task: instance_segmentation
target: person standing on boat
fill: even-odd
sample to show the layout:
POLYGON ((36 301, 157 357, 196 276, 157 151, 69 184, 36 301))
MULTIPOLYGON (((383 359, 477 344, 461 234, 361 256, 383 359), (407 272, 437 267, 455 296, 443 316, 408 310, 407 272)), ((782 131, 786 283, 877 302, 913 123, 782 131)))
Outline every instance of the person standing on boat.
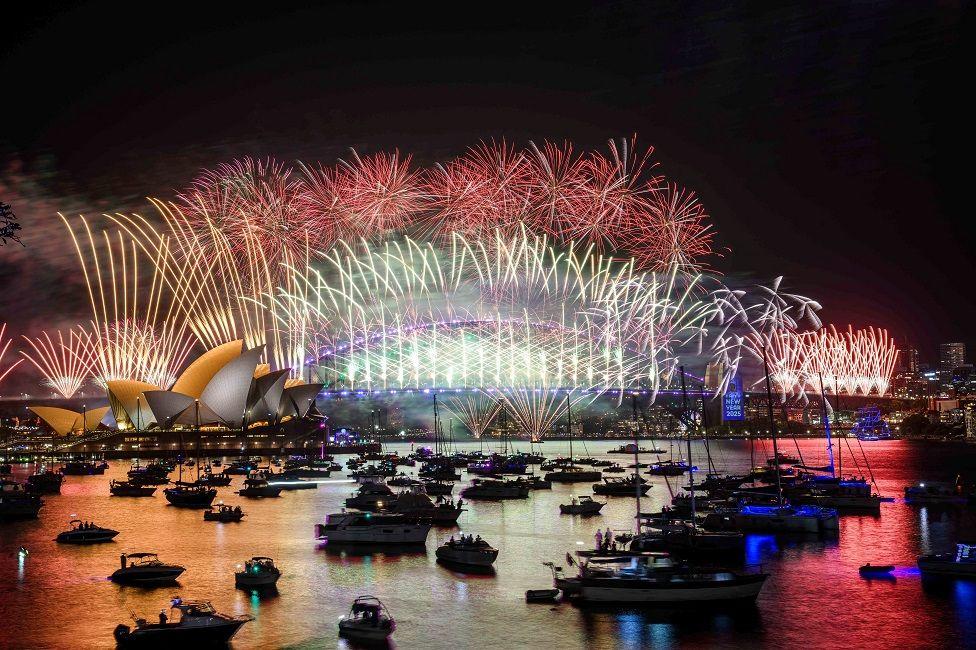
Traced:
POLYGON ((603 533, 599 528, 594 535, 595 543, 595 551, 601 551, 603 544, 603 533))
POLYGON ((607 550, 610 550, 613 535, 611 530, 608 526, 604 534, 604 543, 607 550))

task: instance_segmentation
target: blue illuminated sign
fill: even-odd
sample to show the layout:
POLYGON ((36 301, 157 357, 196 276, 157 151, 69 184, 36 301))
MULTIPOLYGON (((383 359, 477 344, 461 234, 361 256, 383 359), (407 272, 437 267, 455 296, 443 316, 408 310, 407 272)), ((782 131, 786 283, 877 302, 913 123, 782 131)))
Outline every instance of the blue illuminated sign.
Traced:
POLYGON ((723 396, 722 403, 722 418, 723 422, 730 421, 744 421, 744 408, 743 393, 740 379, 736 376, 730 380, 727 391, 723 396))

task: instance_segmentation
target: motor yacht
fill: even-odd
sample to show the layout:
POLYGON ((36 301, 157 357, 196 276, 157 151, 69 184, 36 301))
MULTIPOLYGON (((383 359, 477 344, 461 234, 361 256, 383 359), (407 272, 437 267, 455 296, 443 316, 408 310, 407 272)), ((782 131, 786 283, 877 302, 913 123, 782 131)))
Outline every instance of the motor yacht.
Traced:
POLYGON ((459 517, 464 510, 462 499, 456 504, 449 499, 445 500, 441 497, 435 502, 427 495, 418 491, 401 492, 392 504, 386 508, 386 512, 428 519, 435 525, 444 526, 450 526, 456 524, 459 517))
POLYGON ((27 477, 27 482, 26 489, 35 494, 60 494, 61 487, 64 480, 64 476, 58 472, 42 470, 42 471, 27 477))
POLYGON ((213 521, 225 523, 232 523, 239 522, 246 516, 240 506, 232 506, 224 504, 220 504, 217 506, 211 506, 209 510, 204 511, 203 521, 213 521))
POLYGON ((663 605, 693 602, 749 601, 757 598, 768 575, 761 572, 749 573, 723 568, 704 568, 676 562, 666 553, 631 553, 603 554, 592 552, 580 552, 579 573, 575 578, 561 578, 564 593, 577 595, 582 601, 611 604, 659 604, 663 605))
POLYGON ((592 487, 594 493, 600 495, 622 496, 635 497, 637 493, 639 484, 640 495, 643 496, 650 490, 651 486, 646 480, 640 477, 636 473, 626 477, 614 478, 616 477, 604 478, 602 483, 595 483, 592 487))
POLYGON ((109 466, 106 462, 96 463, 93 461, 69 461, 64 464, 60 471, 64 475, 84 476, 93 475, 103 475, 109 466))
POLYGON ((220 473, 217 474, 207 471, 198 479, 198 483, 210 487, 225 487, 230 485, 232 481, 232 476, 226 474, 220 473))
POLYGON ((27 491, 24 486, 16 482, 0 478, 0 519, 31 518, 36 518, 44 502, 40 497, 27 491))
POLYGON ((119 533, 119 531, 101 527, 89 522, 84 522, 80 520, 73 520, 69 522, 70 529, 59 533, 55 539, 55 542, 80 545, 107 542, 112 541, 119 533))
POLYGON ((573 496, 569 504, 559 504, 561 514, 586 515, 594 515, 599 514, 602 508, 606 503, 593 500, 591 496, 585 495, 580 496, 573 496))
POLYGON ((252 588, 271 587, 275 585, 281 576, 281 572, 272 559, 267 557, 254 557, 246 561, 241 571, 235 572, 235 586, 245 588, 252 588))
POLYGON ((925 481, 913 486, 905 487, 905 502, 914 505, 963 505, 967 503, 968 499, 961 489, 959 485, 945 482, 933 482, 925 481))
POLYGON ((686 461, 677 461, 670 460, 653 463, 647 472, 652 475, 665 476, 680 476, 691 469, 686 461))
POLYGON ((153 496, 157 488, 155 486, 145 485, 131 481, 117 481, 113 479, 110 483, 109 488, 112 496, 134 497, 149 497, 153 496))
POLYGON ((920 556, 917 560, 918 566, 923 576, 930 575, 937 575, 975 578, 976 574, 976 542, 958 542, 955 553, 935 554, 920 556))
POLYGON ((283 487, 279 485, 272 485, 265 479, 258 476, 250 476, 244 480, 243 488, 237 492, 238 495, 253 498, 272 498, 280 496, 283 487))
POLYGON ((446 542, 435 550, 435 554, 438 560, 450 564, 483 567, 490 567, 497 558, 498 550, 493 547, 479 536, 475 537, 462 535, 457 539, 453 536, 446 542))
POLYGON ((254 619, 248 615, 232 616, 217 613, 208 601, 185 601, 178 598, 171 601, 170 615, 161 614, 158 623, 151 623, 143 618, 135 618, 135 629, 121 623, 114 629, 114 637, 119 647, 127 648, 162 647, 172 647, 179 645, 189 648, 227 644, 245 623, 254 619))
POLYGON ((530 490, 526 483, 513 480, 474 479, 471 485, 463 489, 460 494, 467 499, 499 500, 508 499, 521 499, 528 498, 530 490))
POLYGON ((423 490, 429 495, 434 496, 447 496, 452 494, 454 485, 453 483, 422 479, 423 490))
POLYGON ((167 564, 160 561, 156 553, 135 553, 120 555, 121 568, 117 569, 109 578, 113 581, 121 584, 140 585, 172 584, 185 571, 185 567, 179 565, 167 564))
POLYGON ((338 636, 357 641, 377 643, 386 641, 396 629, 395 621, 381 601, 373 596, 360 596, 353 602, 349 614, 341 618, 338 623, 338 636))
POLYGON ((552 482, 559 483, 591 482, 601 480, 603 474, 598 470, 588 470, 573 466, 569 466, 549 472, 545 476, 545 480, 552 482))
POLYGON ((791 502, 804 505, 813 505, 834 508, 838 510, 879 512, 883 497, 873 492, 870 485, 865 480, 856 479, 854 480, 826 481, 815 481, 801 488, 798 494, 789 493, 791 502))
POLYGON ((382 509, 391 507, 398 497, 389 486, 384 483, 377 481, 371 481, 361 484, 356 493, 345 500, 345 506, 349 508, 353 508, 366 511, 377 511, 382 509))
POLYGON ((327 515, 325 524, 316 524, 316 538, 329 544, 398 544, 402 545, 423 544, 432 526, 431 521, 395 514, 375 514, 367 512, 342 512, 327 515))
POLYGON ((603 470, 604 473, 625 473, 627 469, 623 467, 616 463, 612 463, 611 465, 605 467, 603 470))

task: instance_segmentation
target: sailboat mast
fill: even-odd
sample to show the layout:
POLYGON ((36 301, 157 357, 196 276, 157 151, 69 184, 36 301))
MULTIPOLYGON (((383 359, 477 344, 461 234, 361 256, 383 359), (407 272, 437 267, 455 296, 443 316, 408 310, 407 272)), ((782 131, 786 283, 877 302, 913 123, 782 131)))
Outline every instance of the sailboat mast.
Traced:
POLYGON ((567 396, 567 418, 568 426, 569 444, 570 466, 573 467, 573 435, 572 428, 571 405, 571 391, 567 396))
MULTIPOLYGON (((840 408, 840 396, 837 376, 835 374, 835 408, 836 416, 839 426, 840 408)), ((842 455, 843 457, 842 447, 838 441, 838 476, 843 477, 843 464, 842 455)), ((838 436, 840 436, 840 428, 838 425, 838 436)))
POLYGON ((436 391, 433 395, 433 407, 434 417, 433 430, 435 450, 435 455, 440 456, 440 449, 438 432, 439 424, 437 401, 436 391))
POLYGON ((822 373, 818 371, 822 404, 822 416, 826 440, 826 446, 828 455, 830 472, 832 479, 835 475, 835 471, 833 451, 833 445, 831 437, 831 432, 823 381, 822 373))
POLYGON ((707 436, 707 427, 706 404, 704 391, 704 387, 700 385, 701 413, 701 421, 703 441, 707 457, 709 472, 717 474, 710 451, 710 445, 707 436))
POLYGON ((773 470, 776 476, 777 498, 777 503, 780 508, 783 504, 783 498, 782 485, 780 473, 776 429, 773 412, 771 384, 770 380, 766 348, 764 344, 762 349, 763 355, 763 364, 767 396, 767 406, 768 416, 773 445, 774 457, 774 461, 773 470))
POLYGON ((691 438, 691 430, 688 413, 686 383, 684 369, 683 365, 679 367, 682 395, 682 402, 683 418, 685 422, 686 430, 686 437, 687 453, 688 457, 687 461, 689 477, 689 482, 691 513, 691 519, 693 524, 695 521, 696 511, 692 455, 691 438))

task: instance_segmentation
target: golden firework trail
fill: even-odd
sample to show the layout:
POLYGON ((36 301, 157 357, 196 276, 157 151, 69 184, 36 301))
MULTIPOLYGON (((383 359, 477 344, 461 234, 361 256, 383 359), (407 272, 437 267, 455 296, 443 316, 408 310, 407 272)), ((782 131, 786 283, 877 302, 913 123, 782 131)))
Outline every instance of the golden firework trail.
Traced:
POLYGON ((71 398, 81 387, 92 372, 94 348, 91 334, 80 328, 69 330, 67 343, 62 332, 57 330, 56 341, 46 332, 34 338, 23 336, 24 340, 30 345, 33 352, 21 351, 21 355, 36 367, 44 378, 44 384, 52 388, 65 399, 71 398))

